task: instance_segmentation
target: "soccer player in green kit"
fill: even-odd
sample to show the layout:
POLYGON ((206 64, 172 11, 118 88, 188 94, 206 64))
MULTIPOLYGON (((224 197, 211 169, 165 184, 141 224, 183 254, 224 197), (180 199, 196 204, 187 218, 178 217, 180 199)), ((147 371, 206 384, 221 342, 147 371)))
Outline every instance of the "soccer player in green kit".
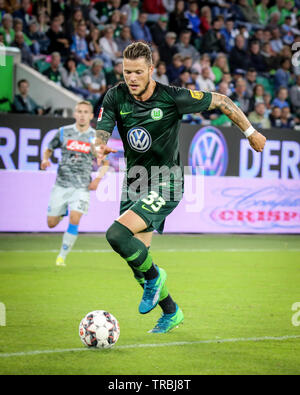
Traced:
POLYGON ((254 129, 242 111, 226 96, 216 93, 208 93, 163 85, 154 81, 151 76, 154 70, 150 46, 141 42, 135 42, 127 47, 123 54, 123 71, 125 82, 110 89, 105 96, 99 115, 96 130, 96 145, 99 161, 113 150, 106 145, 116 123, 123 142, 127 168, 124 180, 119 216, 106 232, 106 237, 111 246, 130 266, 136 279, 144 287, 143 296, 139 306, 139 313, 146 314, 159 304, 163 311, 162 315, 150 333, 166 333, 181 323, 184 318, 182 311, 172 298, 166 287, 166 272, 155 264, 149 252, 153 231, 163 232, 165 218, 176 208, 182 196, 184 177, 180 160, 178 134, 183 114, 192 113, 218 108, 238 126, 248 139, 251 146, 258 152, 262 151, 266 140, 264 136, 254 129))

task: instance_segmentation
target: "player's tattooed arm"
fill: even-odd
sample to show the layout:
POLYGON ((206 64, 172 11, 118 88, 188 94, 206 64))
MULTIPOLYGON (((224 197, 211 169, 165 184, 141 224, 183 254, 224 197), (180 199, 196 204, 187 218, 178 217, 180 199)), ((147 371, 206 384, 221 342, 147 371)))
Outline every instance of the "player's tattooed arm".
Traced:
MULTIPOLYGON (((223 113, 236 125, 243 131, 246 131, 252 125, 241 109, 228 97, 224 95, 217 93, 212 93, 212 100, 210 106, 208 110, 219 109, 223 113)), ((255 132, 248 137, 249 143, 253 149, 258 152, 262 152, 266 141, 266 139, 262 134, 255 130, 255 132)))
POLYGON ((97 160, 99 167, 101 163, 108 154, 113 152, 117 152, 117 151, 107 146, 107 143, 111 135, 110 133, 103 130, 96 130, 96 134, 95 145, 97 160))
POLYGON ((102 145, 106 145, 111 135, 107 132, 103 130, 97 130, 96 133, 96 147, 98 144, 98 146, 102 145))

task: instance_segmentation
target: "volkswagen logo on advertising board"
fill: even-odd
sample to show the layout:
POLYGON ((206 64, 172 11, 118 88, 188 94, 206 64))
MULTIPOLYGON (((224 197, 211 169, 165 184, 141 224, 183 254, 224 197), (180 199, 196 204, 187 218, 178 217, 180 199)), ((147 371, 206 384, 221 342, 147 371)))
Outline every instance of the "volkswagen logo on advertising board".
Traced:
POLYGON ((127 140, 131 148, 136 151, 141 153, 145 152, 150 148, 152 141, 151 136, 147 130, 141 127, 136 127, 131 129, 130 129, 127 134, 127 140))
POLYGON ((222 176, 226 173, 228 162, 228 150, 226 142, 220 130, 212 126, 206 126, 199 130, 195 135, 190 145, 189 152, 189 165, 192 169, 192 174, 199 174, 211 176, 222 176))

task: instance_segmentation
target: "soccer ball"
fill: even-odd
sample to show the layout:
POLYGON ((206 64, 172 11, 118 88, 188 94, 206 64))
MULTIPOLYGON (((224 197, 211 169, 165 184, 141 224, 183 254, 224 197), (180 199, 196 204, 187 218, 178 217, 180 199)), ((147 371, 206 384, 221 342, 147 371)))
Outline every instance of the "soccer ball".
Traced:
POLYGON ((79 327, 79 334, 80 338, 84 345, 88 347, 100 348, 111 348, 117 341, 120 335, 120 331, 119 324, 117 320, 113 315, 108 312, 101 310, 97 310, 89 313, 81 320, 79 327))

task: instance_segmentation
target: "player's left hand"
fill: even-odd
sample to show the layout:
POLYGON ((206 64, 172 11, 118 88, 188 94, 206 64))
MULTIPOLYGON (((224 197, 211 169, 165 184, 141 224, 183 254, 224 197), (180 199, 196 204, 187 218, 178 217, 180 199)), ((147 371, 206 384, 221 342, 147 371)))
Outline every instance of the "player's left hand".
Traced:
POLYGON ((99 167, 101 164, 101 163, 109 153, 115 153, 118 151, 106 145, 103 144, 97 147, 97 163, 99 167))
POLYGON ((90 191, 94 191, 97 190, 98 186, 100 182, 100 178, 96 178, 89 184, 88 188, 90 191))
POLYGON ((253 132, 248 138, 250 146, 257 152, 262 152, 266 142, 266 137, 257 131, 253 132))

